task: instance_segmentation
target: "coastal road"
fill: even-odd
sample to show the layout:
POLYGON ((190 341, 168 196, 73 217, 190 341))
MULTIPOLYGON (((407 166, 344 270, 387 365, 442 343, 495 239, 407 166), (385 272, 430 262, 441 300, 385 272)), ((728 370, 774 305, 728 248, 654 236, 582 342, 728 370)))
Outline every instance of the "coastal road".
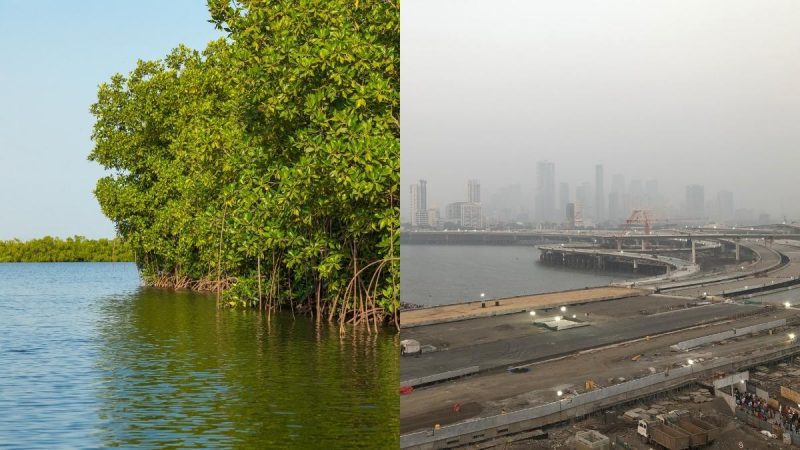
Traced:
POLYGON ((747 270, 761 270, 777 263, 780 259, 771 249, 781 252, 789 257, 789 263, 778 269, 769 272, 767 277, 750 277, 713 284, 669 291, 670 294, 694 297, 699 297, 705 293, 709 295, 721 295, 732 290, 755 286, 788 281, 800 275, 800 250, 795 246, 775 243, 770 249, 762 245, 749 243, 748 245, 758 252, 763 257, 759 262, 747 270))
MULTIPOLYGON (((477 365, 482 371, 506 367, 572 353, 582 350, 689 327, 699 324, 717 321, 748 313, 755 313, 763 307, 754 305, 714 304, 649 315, 632 315, 615 320, 599 320, 588 326, 558 331, 546 331, 529 323, 531 319, 524 314, 509 316, 506 320, 527 320, 530 328, 530 334, 513 333, 508 338, 477 343, 401 359, 401 380, 407 380, 477 365)), ((438 333, 444 338, 452 332, 449 323, 420 328, 427 334, 419 342, 424 345, 435 338, 438 333)), ((401 331, 403 339, 415 338, 416 329, 401 331)), ((458 324, 462 327, 469 323, 488 319, 475 319, 458 324)), ((502 337, 502 329, 498 335, 502 337)))
MULTIPOLYGON (((401 397, 401 434, 430 427, 436 423, 444 425, 465 420, 473 417, 497 414, 503 410, 512 411, 557 400, 556 390, 584 390, 584 380, 591 379, 603 387, 609 385, 608 379, 622 377, 630 379, 648 375, 650 367, 662 370, 675 364, 685 364, 687 359, 731 357, 769 346, 779 345, 786 342, 786 333, 797 332, 797 328, 788 329, 775 334, 763 334, 753 337, 744 337, 729 341, 724 345, 704 346, 688 352, 671 352, 669 346, 681 340, 707 335, 726 330, 725 324, 684 332, 679 335, 669 335, 584 354, 578 357, 561 359, 534 365, 528 373, 489 373, 415 390, 411 395, 401 397), (452 404, 456 402, 463 405, 458 415, 452 411, 452 404), (631 361, 631 355, 643 354, 639 361, 631 361)), ((761 315, 736 322, 738 326, 746 326, 770 320, 761 315)), ((779 318, 791 318, 796 312, 782 310, 777 313, 779 318)))

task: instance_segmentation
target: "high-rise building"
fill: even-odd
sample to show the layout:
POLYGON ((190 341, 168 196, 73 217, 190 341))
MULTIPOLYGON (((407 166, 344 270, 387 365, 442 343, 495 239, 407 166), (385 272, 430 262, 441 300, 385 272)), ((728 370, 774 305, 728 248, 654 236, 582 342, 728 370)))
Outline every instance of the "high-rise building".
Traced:
POLYGON ((604 179, 603 166, 599 163, 595 168, 595 218, 595 222, 599 224, 605 221, 606 217, 605 206, 604 179))
POLYGON ((420 180, 418 184, 414 184, 410 186, 411 209, 411 226, 421 227, 428 226, 428 217, 426 191, 426 180, 420 180))
POLYGON ((480 204, 468 202, 457 202, 446 205, 446 218, 447 222, 452 222, 458 224, 459 227, 467 229, 483 229, 483 222, 482 209, 480 204))
POLYGON ((468 202, 473 203, 481 203, 480 186, 480 181, 476 179, 469 179, 468 182, 468 202))
POLYGON ((426 180, 419 180, 419 192, 420 198, 419 205, 419 209, 423 210, 427 210, 427 191, 426 187, 427 183, 426 180))
POLYGON ((427 221, 428 221, 427 225, 432 228, 438 228, 440 224, 440 212, 438 207, 437 207, 427 209, 427 221))
POLYGON ((734 201, 732 192, 723 190, 723 191, 718 192, 716 210, 717 219, 724 222, 733 220, 734 216, 734 201))
POLYGON ((411 184, 410 187, 410 197, 411 201, 410 204, 410 208, 411 226, 419 226, 417 219, 417 213, 420 209, 419 204, 419 184, 411 184))
POLYGON ((542 161, 537 164, 537 186, 535 204, 535 219, 539 222, 552 222, 555 218, 555 167, 554 163, 547 161, 542 161))
POLYGON ((692 219, 705 219, 705 206, 704 187, 701 185, 687 185, 686 192, 686 208, 687 218, 692 219))
POLYGON ((567 225, 570 229, 574 229, 576 225, 576 208, 574 203, 567 203, 565 206, 565 212, 567 221, 567 225))
POLYGON ((557 209, 559 215, 562 215, 559 221, 563 220, 567 205, 571 201, 570 197, 569 184, 565 182, 561 182, 559 185, 559 197, 557 209))
POLYGON ((626 213, 625 208, 626 188, 624 175, 620 174, 616 174, 612 177, 611 190, 609 195, 608 214, 609 219, 616 224, 620 223, 625 217, 626 213), (612 198, 615 199, 612 206, 612 198))

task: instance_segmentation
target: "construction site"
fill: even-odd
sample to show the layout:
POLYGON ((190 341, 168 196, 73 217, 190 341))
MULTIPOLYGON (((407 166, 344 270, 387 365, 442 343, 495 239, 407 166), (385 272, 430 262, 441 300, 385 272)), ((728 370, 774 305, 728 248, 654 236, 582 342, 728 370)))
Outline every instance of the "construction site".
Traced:
POLYGON ((415 309, 401 313, 401 447, 420 449, 459 448, 706 448, 789 448, 800 443, 800 434, 792 429, 793 408, 800 408, 800 347, 795 336, 800 335, 800 313, 791 294, 800 274, 800 243, 797 236, 774 231, 735 236, 732 231, 686 235, 669 230, 650 231, 648 224, 646 232, 574 234, 541 245, 540 252, 557 262, 559 252, 575 252, 586 262, 582 270, 603 270, 605 257, 636 270, 647 267, 664 267, 660 270, 645 269, 646 278, 595 288, 415 309), (763 411, 737 405, 737 400, 752 403, 756 396, 763 411))

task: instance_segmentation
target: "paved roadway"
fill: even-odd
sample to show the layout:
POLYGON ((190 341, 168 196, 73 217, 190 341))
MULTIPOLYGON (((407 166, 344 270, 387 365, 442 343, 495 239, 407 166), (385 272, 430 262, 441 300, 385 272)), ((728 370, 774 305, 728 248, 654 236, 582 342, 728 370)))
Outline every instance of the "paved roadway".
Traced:
MULTIPOLYGON (((482 318, 478 320, 465 320, 442 324, 405 328, 401 332, 404 338, 411 338, 440 349, 452 350, 461 347, 471 347, 481 343, 525 337, 538 333, 549 333, 545 328, 532 325, 532 318, 527 314, 518 313, 482 318)), ((681 297, 671 297, 663 295, 643 295, 627 298, 568 306, 565 314, 554 309, 549 311, 538 311, 536 318, 544 318, 555 315, 565 315, 570 318, 574 313, 579 320, 589 320, 593 323, 619 320, 624 317, 642 317, 642 311, 650 314, 683 308, 695 301, 681 297)))
MULTIPOLYGON (((705 346, 688 352, 671 352, 668 347, 680 340, 724 331, 724 326, 716 326, 634 343, 583 355, 579 358, 568 358, 532 366, 530 372, 521 374, 493 373, 470 377, 451 383, 440 384, 416 390, 410 395, 401 397, 401 434, 429 427, 436 423, 443 425, 466 420, 472 417, 498 414, 502 408, 511 411, 557 400, 556 390, 584 390, 584 380, 591 379, 602 386, 607 386, 609 378, 623 377, 627 379, 637 378, 649 374, 649 366, 661 370, 674 364, 685 364, 686 359, 731 357, 748 353, 756 349, 786 343, 786 333, 797 332, 797 328, 788 329, 776 334, 762 334, 755 337, 733 339, 724 345, 705 346), (452 409, 454 401, 462 404, 461 413, 455 414, 452 409), (629 359, 635 354, 644 354, 636 363, 629 359)), ((750 325, 773 319, 758 316, 739 322, 738 326, 750 325)), ((790 317, 792 312, 780 311, 777 316, 790 317)))
MULTIPOLYGON (((669 294, 697 297, 705 292, 709 295, 719 295, 732 290, 779 282, 787 281, 800 275, 800 251, 797 247, 783 244, 775 244, 770 248, 785 254, 790 258, 790 262, 785 266, 771 272, 765 277, 751 277, 708 285, 675 290, 670 290, 669 294)), ((762 255, 762 259, 754 266, 747 270, 760 270, 775 264, 781 259, 766 246, 747 244, 762 255)))
MULTIPOLYGON (((530 334, 518 335, 505 339, 479 343, 443 351, 438 351, 401 359, 401 380, 407 380, 477 365, 483 370, 495 369, 553 357, 595 347, 688 327, 698 324, 722 320, 740 314, 754 311, 762 307, 754 305, 716 304, 644 316, 631 316, 615 320, 600 321, 588 326, 558 331, 532 330, 530 334)), ((426 332, 435 334, 437 330, 444 336, 451 332, 449 324, 431 325, 426 332)), ((401 331, 403 339, 414 338, 414 329, 401 331)))

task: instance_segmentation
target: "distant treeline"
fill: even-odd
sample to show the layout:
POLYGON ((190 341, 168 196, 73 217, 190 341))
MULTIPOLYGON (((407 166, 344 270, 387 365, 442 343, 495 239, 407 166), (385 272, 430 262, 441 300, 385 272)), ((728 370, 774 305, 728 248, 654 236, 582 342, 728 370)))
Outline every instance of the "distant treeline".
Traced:
POLYGON ((134 261, 134 254, 129 246, 117 239, 100 239, 94 240, 79 236, 70 237, 66 239, 47 237, 23 242, 19 240, 0 241, 0 262, 95 262, 134 261))

